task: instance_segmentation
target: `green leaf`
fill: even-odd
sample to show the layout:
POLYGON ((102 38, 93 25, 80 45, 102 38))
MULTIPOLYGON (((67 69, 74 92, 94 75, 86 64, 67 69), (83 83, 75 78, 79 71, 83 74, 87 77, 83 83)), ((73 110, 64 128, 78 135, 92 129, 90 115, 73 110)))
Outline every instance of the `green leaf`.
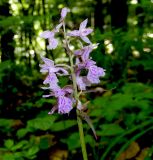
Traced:
POLYGON ((99 131, 97 131, 97 135, 104 136, 115 136, 124 132, 124 129, 122 128, 117 124, 104 124, 99 127, 103 130, 99 131))
POLYGON ((40 149, 44 150, 47 149, 53 145, 54 145, 53 138, 55 137, 52 135, 47 134, 47 135, 42 136, 40 137, 40 141, 39 145, 40 149))
POLYGON ((23 152, 15 152, 14 154, 15 160, 24 160, 22 153, 23 152))
POLYGON ((12 146, 13 148, 14 142, 14 141, 10 139, 9 139, 4 142, 4 146, 9 149, 11 149, 12 146))
POLYGON ((20 142, 15 145, 10 149, 13 151, 15 151, 19 149, 22 149, 22 147, 28 144, 28 141, 24 140, 20 142))
POLYGON ((55 121, 57 117, 52 115, 53 116, 50 116, 46 115, 46 117, 36 118, 32 120, 29 120, 28 122, 27 129, 32 132, 39 129, 40 130, 46 131, 47 130, 51 128, 54 123, 54 121, 55 121))
POLYGON ((3 159, 1 160, 15 160, 15 158, 13 154, 10 153, 6 153, 8 154, 3 155, 3 159))
POLYGON ((13 120, 4 119, 0 119, 0 127, 2 127, 6 129, 6 130, 10 129, 13 123, 13 120))
POLYGON ((68 149, 71 151, 75 149, 80 147, 80 143, 79 138, 80 140, 79 135, 78 133, 73 133, 67 138, 69 139, 63 139, 61 140, 62 142, 67 144, 68 145, 68 149))
POLYGON ((38 146, 33 146, 30 148, 29 149, 27 152, 27 156, 29 157, 35 155, 39 150, 38 146))
POLYGON ((85 135, 85 142, 92 146, 96 144, 94 144, 95 141, 94 136, 89 135, 85 135))
POLYGON ((28 132, 29 131, 25 128, 21 128, 23 129, 19 129, 16 134, 17 134, 18 138, 21 138, 25 136, 28 132))
POLYGON ((53 125, 51 129, 53 131, 62 131, 74 126, 77 124, 75 120, 64 120, 66 121, 62 121, 54 123, 54 127, 53 125))

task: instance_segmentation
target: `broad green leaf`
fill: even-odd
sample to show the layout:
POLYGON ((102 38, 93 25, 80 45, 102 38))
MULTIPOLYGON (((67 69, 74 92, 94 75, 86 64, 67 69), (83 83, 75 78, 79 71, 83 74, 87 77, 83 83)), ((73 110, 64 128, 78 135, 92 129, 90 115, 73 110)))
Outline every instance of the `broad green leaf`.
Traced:
POLYGON ((22 152, 15 152, 14 154, 15 160, 24 160, 22 152))
POLYGON ((37 129, 41 130, 45 130, 43 131, 50 129, 54 123, 54 122, 56 119, 56 117, 54 116, 49 116, 47 115, 46 117, 38 118, 31 120, 28 121, 27 129, 30 131, 39 130, 37 129))
POLYGON ((60 140, 68 145, 68 149, 71 151, 75 149, 80 147, 80 142, 79 133, 73 133, 66 139, 65 139, 60 140))
POLYGON ((40 140, 39 145, 40 149, 44 149, 43 150, 47 149, 53 145, 54 145, 53 138, 55 137, 52 135, 46 134, 48 135, 40 136, 40 140))
POLYGON ((10 139, 9 139, 4 142, 4 146, 9 149, 11 149, 12 148, 14 144, 14 140, 10 139))
POLYGON ((13 123, 13 120, 7 119, 0 119, 0 127, 7 128, 5 129, 10 129, 13 123))
POLYGON ((38 146, 33 146, 30 148, 29 149, 27 152, 27 156, 29 157, 35 155, 39 150, 38 146))
POLYGON ((18 138, 21 138, 25 136, 28 132, 29 131, 25 128, 22 128, 18 130, 16 134, 17 134, 18 138))
POLYGON ((100 126, 101 130, 102 131, 98 130, 97 133, 97 135, 104 136, 115 136, 124 132, 124 129, 122 128, 117 124, 104 124, 100 126))
POLYGON ((74 120, 63 120, 65 121, 55 122, 51 129, 53 131, 60 131, 67 130, 67 129, 76 125, 77 125, 77 122, 74 120))
POLYGON ((15 145, 10 149, 13 151, 15 151, 19 149, 21 150, 23 146, 27 145, 29 143, 27 142, 29 141, 23 140, 21 141, 15 145))
POLYGON ((1 160, 15 160, 15 158, 13 154, 12 153, 8 153, 3 155, 3 159, 1 160))

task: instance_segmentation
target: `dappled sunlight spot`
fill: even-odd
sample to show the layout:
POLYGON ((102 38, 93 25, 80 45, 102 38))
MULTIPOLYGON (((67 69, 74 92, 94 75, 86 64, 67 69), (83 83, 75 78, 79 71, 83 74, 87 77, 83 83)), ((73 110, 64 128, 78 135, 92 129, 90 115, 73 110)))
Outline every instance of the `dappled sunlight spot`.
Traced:
POLYGON ((69 48, 72 50, 74 50, 74 46, 70 45, 69 48))
POLYGON ((14 34, 14 39, 18 39, 19 37, 20 36, 16 34, 15 36, 14 34))
POLYGON ((104 40, 104 42, 106 50, 107 53, 110 54, 112 53, 114 49, 113 45, 110 40, 104 40))
POLYGON ((32 57, 34 57, 35 53, 35 51, 34 50, 30 50, 29 52, 32 57))
POLYGON ((134 25, 134 26, 138 24, 137 18, 136 20, 135 17, 132 17, 131 19, 131 17, 127 20, 129 24, 134 25))
POLYGON ((39 28, 40 30, 40 21, 35 21, 34 24, 34 29, 38 30, 39 28))
POLYGON ((78 13, 79 9, 78 7, 73 7, 72 10, 73 13, 78 13))
POLYGON ((131 2, 129 3, 133 4, 137 4, 138 2, 138 0, 131 0, 131 2))
POLYGON ((133 56, 137 58, 140 57, 140 52, 136 50, 133 50, 132 52, 133 56))
POLYGON ((97 49, 99 44, 100 43, 96 44, 98 43, 94 43, 92 44, 93 48, 93 49, 97 49))
POLYGON ((12 12, 11 10, 12 15, 14 15, 14 16, 19 14, 21 8, 21 4, 17 2, 19 1, 16 0, 9 0, 9 3, 11 7, 12 12))
POLYGON ((142 36, 145 38, 149 38, 147 37, 152 38, 153 38, 153 33, 147 32, 149 33, 146 33, 142 36))
POLYGON ((149 48, 143 48, 144 53, 145 52, 149 52, 147 53, 151 52, 151 49, 149 48))
POLYGON ((147 33, 147 35, 149 38, 153 38, 153 33, 147 33))
POLYGON ((28 57, 29 57, 29 53, 25 53, 25 56, 28 57))
POLYGON ((60 9, 64 8, 64 5, 63 4, 59 4, 58 7, 60 9))
POLYGON ((21 63, 19 60, 16 60, 16 63, 17 65, 21 63))
MULTIPOLYGON (((37 36, 36 40, 41 48, 44 49, 45 49, 45 42, 42 38, 38 37, 37 36)), ((40 35, 39 33, 38 35, 40 35)))
POLYGON ((132 51, 132 55, 136 58, 140 57, 140 52, 137 50, 136 50, 134 46, 131 47, 132 51))

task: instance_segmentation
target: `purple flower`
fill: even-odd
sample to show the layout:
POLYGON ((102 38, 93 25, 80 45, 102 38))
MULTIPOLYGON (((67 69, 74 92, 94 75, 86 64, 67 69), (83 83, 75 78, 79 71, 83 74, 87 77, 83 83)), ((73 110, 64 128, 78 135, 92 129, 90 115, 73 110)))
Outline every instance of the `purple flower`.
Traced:
POLYGON ((53 89, 51 90, 59 88, 58 83, 59 82, 55 73, 49 73, 43 83, 44 84, 49 84, 48 90, 49 89, 53 89))
POLYGON ((79 89, 82 90, 86 90, 86 87, 91 85, 90 81, 88 80, 86 76, 76 76, 76 82, 78 86, 79 89))
POLYGON ((59 82, 57 78, 56 74, 61 76, 62 75, 68 75, 67 69, 66 71, 65 69, 60 67, 56 67, 54 64, 54 61, 51 60, 47 58, 43 57, 40 58, 43 60, 44 64, 42 64, 40 65, 41 69, 40 72, 48 72, 48 74, 46 78, 43 83, 44 84, 49 84, 49 85, 48 89, 55 90, 57 90, 59 88, 58 83, 59 82))
POLYGON ((43 60, 44 64, 41 64, 39 65, 41 68, 40 72, 44 72, 55 73, 58 75, 68 75, 67 69, 66 71, 64 68, 60 67, 56 67, 56 65, 54 65, 54 61, 51 60, 47 58, 43 57, 40 58, 43 60))
POLYGON ((43 59, 44 64, 41 64, 39 65, 41 68, 40 72, 52 72, 56 71, 55 67, 54 66, 54 61, 51 60, 47 58, 41 56, 42 61, 43 59))
POLYGON ((69 9, 65 7, 61 10, 61 17, 60 22, 63 21, 66 16, 69 11, 70 13, 70 9, 69 9))
POLYGON ((53 114, 57 109, 59 114, 64 114, 68 113, 72 110, 73 106, 73 102, 72 99, 69 98, 64 96, 59 96, 57 100, 57 105, 56 105, 52 108, 50 112, 47 113, 49 114, 53 114))
POLYGON ((72 86, 66 86, 62 88, 63 89, 59 88, 54 90, 54 96, 57 97, 62 96, 69 95, 73 93, 73 89, 72 86))
POLYGON ((88 70, 90 66, 97 64, 96 63, 96 62, 90 59, 85 60, 87 61, 80 61, 80 64, 78 59, 76 64, 77 66, 77 72, 81 71, 81 69, 87 69, 88 70))
POLYGON ((83 80, 83 77, 79 76, 76 77, 76 82, 78 86, 79 89, 82 90, 86 90, 86 85, 83 80))
POLYGON ((53 114, 57 109, 58 111, 58 113, 62 114, 69 113, 70 111, 73 107, 73 98, 71 96, 73 92, 72 86, 65 86, 65 87, 61 89, 60 87, 56 88, 53 89, 51 94, 49 95, 51 96, 55 96, 57 99, 57 105, 54 106, 48 114, 53 114))
POLYGON ((93 49, 93 46, 91 45, 87 46, 86 46, 79 50, 74 51, 74 53, 76 56, 80 56, 82 59, 84 61, 88 59, 89 59, 89 55, 93 49))
POLYGON ((104 76, 105 74, 105 70, 102 68, 98 67, 95 65, 91 65, 91 67, 90 65, 88 69, 89 69, 87 76, 87 78, 91 83, 95 83, 96 84, 100 82, 99 78, 104 76))
POLYGON ((58 113, 63 114, 68 113, 72 110, 73 106, 72 108, 73 103, 71 99, 67 97, 63 96, 59 96, 61 97, 58 97, 58 113))
POLYGON ((75 52, 73 53, 77 56, 81 57, 82 61, 84 61, 84 62, 89 59, 89 56, 95 46, 98 46, 98 44, 94 45, 92 44, 87 46, 86 46, 81 49, 73 51, 75 52))
POLYGON ((57 32, 56 28, 55 30, 51 31, 48 30, 41 33, 40 36, 42 38, 48 39, 49 45, 46 47, 49 49, 55 49, 56 48, 58 44, 58 40, 54 38, 56 32, 57 32))
POLYGON ((68 36, 72 36, 79 37, 85 42, 91 44, 91 43, 87 36, 89 34, 93 31, 93 29, 87 28, 86 27, 88 20, 89 19, 84 20, 80 25, 79 30, 75 30, 68 33, 68 36))

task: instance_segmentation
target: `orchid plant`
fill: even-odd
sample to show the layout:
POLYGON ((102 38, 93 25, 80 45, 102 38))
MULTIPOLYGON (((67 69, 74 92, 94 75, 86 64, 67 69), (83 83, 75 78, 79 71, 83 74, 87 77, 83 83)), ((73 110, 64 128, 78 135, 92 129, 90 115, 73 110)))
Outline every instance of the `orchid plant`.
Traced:
POLYGON ((89 125, 93 131, 94 135, 96 136, 94 128, 87 113, 84 110, 86 105, 81 102, 80 95, 89 87, 93 84, 98 84, 100 81, 100 77, 103 77, 105 74, 105 70, 97 66, 95 60, 94 62, 90 56, 90 54, 96 45, 97 46, 99 44, 93 45, 87 36, 94 31, 90 28, 86 28, 88 19, 84 20, 80 25, 79 29, 67 32, 65 26, 65 20, 67 13, 71 11, 66 7, 61 10, 61 17, 57 26, 51 31, 48 30, 41 33, 40 37, 48 39, 48 44, 47 49, 55 49, 58 45, 58 41, 54 36, 59 32, 63 33, 63 46, 67 55, 69 59, 70 65, 62 64, 54 64, 53 60, 44 57, 40 57, 44 63, 40 65, 41 69, 40 72, 44 72, 47 73, 47 76, 43 83, 48 86, 42 87, 43 89, 47 89, 51 92, 47 95, 43 95, 43 97, 47 97, 54 96, 57 100, 57 105, 53 106, 51 110, 48 114, 52 114, 57 111, 60 114, 69 114, 72 109, 75 108, 76 112, 79 131, 81 145, 83 157, 84 160, 88 160, 87 155, 85 142, 84 137, 82 119, 84 119, 89 125), (57 84, 59 83, 58 76, 67 76, 70 80, 73 83, 62 88, 57 84), (76 50, 71 50, 70 47, 71 37, 75 37, 80 39, 81 48, 76 50), (85 44, 85 46, 82 45, 85 44))

